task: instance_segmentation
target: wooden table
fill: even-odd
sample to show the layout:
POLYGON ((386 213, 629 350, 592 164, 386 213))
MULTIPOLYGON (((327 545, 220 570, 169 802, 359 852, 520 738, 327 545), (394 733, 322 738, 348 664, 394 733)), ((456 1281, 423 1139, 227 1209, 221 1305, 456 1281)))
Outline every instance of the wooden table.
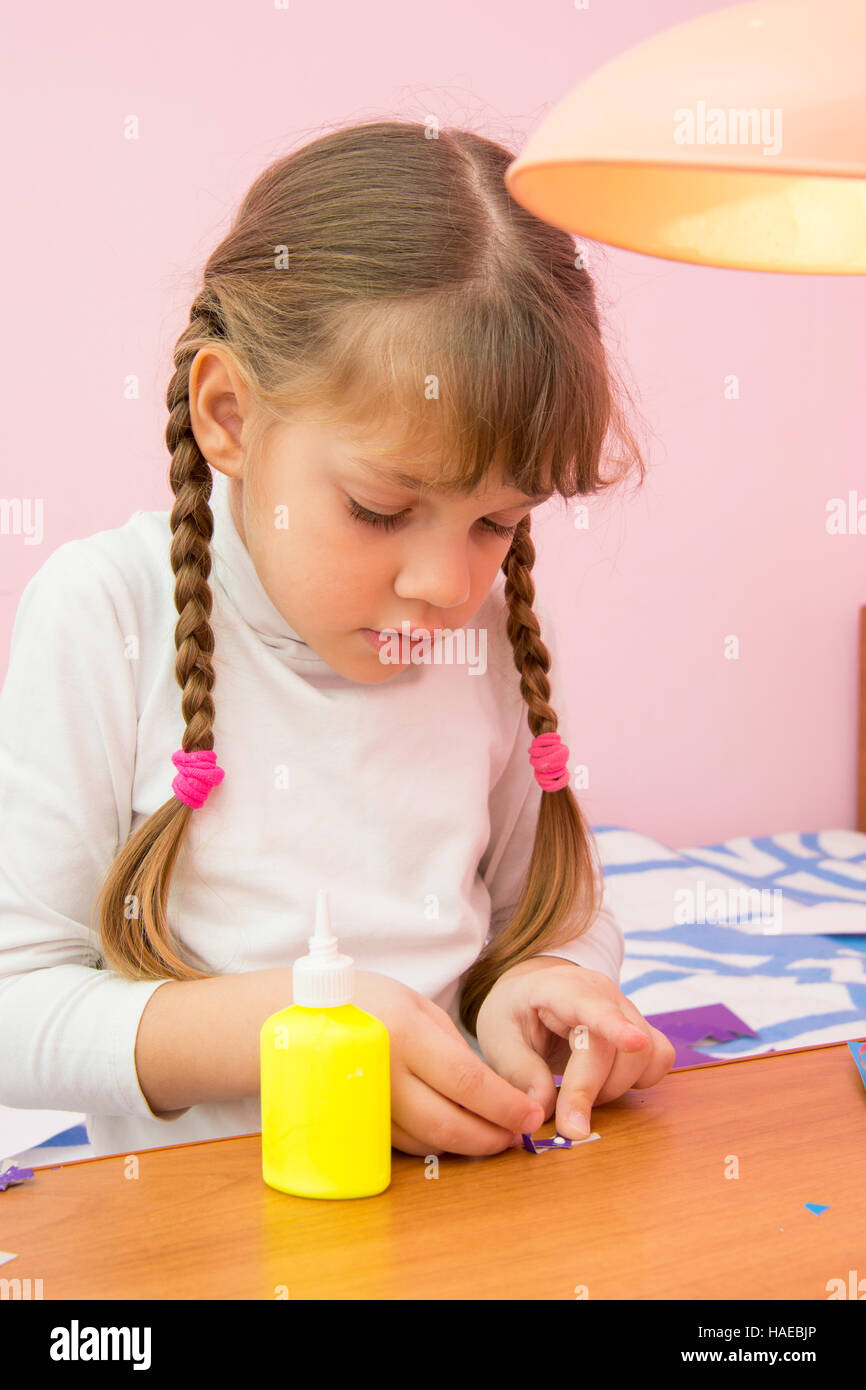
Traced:
MULTIPOLYGON (((866 1203, 862 1178, 866 1148, 866 1092, 845 1043, 671 1072, 656 1086, 594 1109, 591 1123, 602 1139, 575 1148, 534 1155, 517 1148, 489 1158, 443 1155, 432 1178, 432 1161, 393 1152, 392 1185, 377 1197, 340 1202, 298 1198, 273 1191, 262 1182, 259 1136, 238 1137, 37 1169, 32 1180, 0 1193, 0 1246, 20 1255, 0 1269, 5 1278, 41 1278, 44 1300, 502 1299, 574 1301, 583 1286, 590 1300, 828 1300, 827 1280, 866 1276, 866 1203), (806 1201, 830 1205, 820 1216, 805 1210, 806 1201)), ((537 1137, 553 1135, 552 1120, 537 1137)))

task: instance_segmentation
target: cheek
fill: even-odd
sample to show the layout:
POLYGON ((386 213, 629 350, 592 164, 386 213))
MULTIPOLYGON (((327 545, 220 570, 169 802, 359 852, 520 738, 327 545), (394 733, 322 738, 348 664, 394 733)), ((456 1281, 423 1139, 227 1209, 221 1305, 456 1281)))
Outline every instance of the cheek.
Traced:
POLYGON ((503 540, 498 542, 492 542, 485 548, 485 552, 473 567, 473 588, 476 582, 484 595, 488 593, 501 571, 501 567, 509 548, 510 543, 503 540))
POLYGON ((375 533, 371 537, 364 528, 338 512, 327 523, 309 529, 299 548, 297 568, 303 571, 303 581, 309 597, 324 620, 353 623, 357 616, 358 626, 381 618, 381 593, 392 586, 399 567, 398 551, 375 533))

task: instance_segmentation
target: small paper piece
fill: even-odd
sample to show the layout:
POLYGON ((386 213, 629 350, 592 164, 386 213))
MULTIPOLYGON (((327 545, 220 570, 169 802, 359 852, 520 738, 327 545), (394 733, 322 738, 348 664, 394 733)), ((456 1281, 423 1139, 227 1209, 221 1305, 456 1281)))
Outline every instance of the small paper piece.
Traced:
POLYGON ((703 1042, 722 1043, 731 1041, 740 1036, 759 1037, 747 1024, 723 1004, 718 1003, 692 1008, 645 1016, 645 1020, 667 1036, 676 1049, 674 1068, 714 1062, 719 1059, 711 1058, 692 1045, 703 1042))
MULTIPOLYGON (((530 1134, 522 1133, 523 1146, 527 1151, 535 1154, 543 1153, 555 1148, 571 1148, 589 1142, 600 1139, 600 1134, 593 1132, 585 1138, 580 1140, 575 1140, 560 1134, 556 1131, 555 1136, 549 1139, 534 1141, 530 1134)), ((554 1075, 553 1079, 556 1087, 560 1087, 563 1077, 554 1075)))
POLYGON ((0 1251, 0 1266, 18 1257, 18 1254, 4 1251, 0 1251))
POLYGON ((848 1041, 848 1045, 864 1086, 866 1088, 866 1040, 858 1040, 854 1041, 848 1041))
POLYGON ((572 1148, 581 1144, 597 1140, 601 1137, 597 1132, 593 1132, 587 1137, 581 1140, 576 1140, 561 1135, 557 1132, 554 1138, 543 1140, 533 1140, 531 1136, 526 1134, 522 1135, 524 1149, 535 1154, 546 1152, 555 1148, 572 1148))
POLYGON ((33 1168, 21 1168, 11 1165, 0 1174, 0 1191, 4 1191, 7 1186, 25 1181, 34 1177, 33 1168))
POLYGON ((815 1203, 805 1203, 804 1205, 806 1209, 814 1214, 819 1214, 829 1209, 829 1205, 823 1205, 815 1203))

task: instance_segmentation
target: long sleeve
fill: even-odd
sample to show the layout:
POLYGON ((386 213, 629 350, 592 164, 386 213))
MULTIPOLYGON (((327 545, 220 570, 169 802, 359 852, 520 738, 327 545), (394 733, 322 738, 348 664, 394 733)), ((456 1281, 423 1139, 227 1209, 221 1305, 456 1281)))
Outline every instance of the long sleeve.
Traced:
POLYGON ((162 981, 127 981, 102 968, 95 933, 89 930, 92 909, 107 868, 129 834, 137 726, 134 662, 127 659, 126 640, 135 628, 134 609, 127 604, 119 575, 116 596, 82 541, 61 544, 25 587, 15 617, 7 675, 0 698, 0 1102, 11 1107, 80 1111, 173 1120, 183 1112, 154 1116, 139 1086, 134 1063, 135 1038, 145 1005, 162 981))
MULTIPOLYGON (((491 935, 503 928, 514 913, 520 898, 520 888, 531 858, 542 791, 536 780, 529 756, 531 737, 526 716, 526 706, 521 700, 516 710, 516 734, 509 759, 489 798, 491 833, 487 849, 478 868, 491 898, 491 935)), ((603 904, 595 920, 582 935, 557 947, 536 953, 559 957, 600 972, 618 984, 624 955, 624 938, 616 919, 607 905, 603 904)), ((559 718, 563 742, 569 743, 562 724, 562 709, 555 627, 542 605, 536 601, 534 608, 539 619, 542 638, 551 655, 551 703, 559 718)), ((572 748, 568 766, 573 767, 574 752, 572 748)))

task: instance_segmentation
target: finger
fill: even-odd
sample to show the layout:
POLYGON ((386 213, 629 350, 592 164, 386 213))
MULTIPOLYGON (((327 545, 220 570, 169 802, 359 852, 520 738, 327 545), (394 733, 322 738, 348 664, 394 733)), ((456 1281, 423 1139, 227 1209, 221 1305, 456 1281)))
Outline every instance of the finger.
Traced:
POLYGON ((591 1033, 587 1035, 588 1048, 576 1047, 564 1073, 556 1113, 569 1128, 563 1129, 557 1120, 559 1131, 573 1138, 579 1126, 576 1118, 571 1118, 571 1112, 585 1115, 588 1127, 591 1122, 591 1107, 617 1098, 632 1088, 642 1089, 656 1084, 674 1066, 676 1051, 668 1038, 641 1019, 649 1040, 649 1047, 642 1053, 627 1053, 615 1050, 606 1078, 599 1087, 598 1079, 608 1062, 609 1053, 595 1065, 577 1060, 583 1055, 593 1052, 599 1040, 594 1040, 591 1033), (590 1108, 584 1108, 584 1102, 589 1099, 590 1108))
MULTIPOLYGON (((532 1129, 515 1132, 518 1136, 526 1132, 532 1133, 552 1112, 557 1094, 549 1067, 542 1062, 541 1071, 536 1073, 524 1085, 519 1076, 511 1075, 497 1064, 496 1055, 498 1051, 495 1039, 489 1039, 482 1049, 485 1060, 498 1075, 502 1076, 539 1105, 539 1113, 536 1119, 531 1119, 532 1129)), ((472 1055, 476 1055, 447 1012, 427 1001, 436 1012, 431 1012, 430 1017, 451 1036, 468 1048, 472 1055)), ((567 1062, 569 1051, 567 1044, 563 1042, 564 1054, 560 1059, 563 1068, 567 1062)), ((533 1049, 532 1054, 537 1065, 539 1058, 533 1049)))
POLYGON ((391 1131, 391 1142, 393 1147, 400 1151, 410 1155, 426 1157, 430 1155, 438 1156, 442 1152, 428 1145, 423 1145, 420 1140, 411 1135, 392 1120, 391 1131))
POLYGON ((611 1042, 590 1032, 586 1037, 587 1045, 574 1050, 563 1074, 556 1109, 556 1129, 564 1137, 585 1138, 590 1130, 592 1109, 600 1092, 611 1073, 617 1056, 617 1049, 611 1042), (579 1117, 583 1117, 583 1125, 579 1117))
MULTIPOLYGON (((427 1158, 431 1156, 439 1157, 443 1153, 442 1149, 424 1143, 419 1139, 409 1134, 392 1120, 392 1132, 391 1139, 392 1147, 409 1155, 427 1158)), ((511 1147, 522 1147, 522 1134, 516 1134, 501 1141, 496 1147, 491 1149, 489 1153, 496 1153, 511 1147)))
MULTIPOLYGON (((490 1139, 497 1128, 506 1130, 510 1138, 515 1132, 531 1132, 544 1122, 544 1107, 508 1082, 474 1052, 445 1012, 439 1009, 444 1019, 430 1017, 434 1035, 426 1028, 414 1030, 405 1041, 404 1060, 409 1072, 447 1101, 478 1118, 483 1128, 475 1130, 476 1138, 486 1133, 490 1139), (490 1122, 491 1129, 484 1129, 484 1121, 490 1122)), ((489 1150, 462 1149, 457 1152, 485 1152, 489 1150)))
POLYGON ((623 997, 619 1006, 622 1013, 645 1038, 648 1045, 638 1052, 618 1048, 611 1052, 607 1043, 599 1050, 600 1039, 584 1026, 578 1026, 569 1032, 569 1042, 574 1050, 564 1072, 557 1104, 557 1126, 560 1132, 572 1137, 590 1132, 592 1107, 616 1098, 635 1085, 639 1087, 654 1084, 664 1073, 665 1068, 659 1057, 654 1038, 660 1036, 646 1021, 629 998, 623 997), (584 1116, 586 1128, 581 1130, 580 1116, 584 1116), (591 1055, 594 1060, 581 1060, 591 1055), (567 1128, 561 1129, 560 1120, 567 1128))
POLYGON ((499 1153, 509 1146, 515 1132, 491 1123, 474 1113, 469 1112, 426 1085, 423 1079, 407 1071, 401 1079, 399 1102, 402 1126, 411 1142, 423 1146, 411 1151, 425 1154, 446 1152, 478 1156, 499 1153))
POLYGON ((648 1088, 658 1083, 674 1066, 676 1059, 676 1051, 674 1046, 665 1034, 647 1022, 630 1000, 625 999, 623 1007, 638 1028, 646 1033, 651 1045, 644 1055, 645 1067, 636 1075, 640 1078, 629 1084, 638 1088, 648 1088))
POLYGON ((560 973, 553 970, 531 973, 521 977, 521 1005, 528 1003, 538 1014, 547 1027, 565 1037, 574 1026, 582 1024, 618 1048, 630 1052, 645 1050, 648 1044, 647 1036, 624 1007, 631 1002, 621 997, 619 1002, 605 995, 604 990, 616 988, 607 977, 593 971, 560 973))
POLYGON ((655 1085, 675 1066, 676 1056, 675 1047, 663 1033, 649 1025, 652 1043, 652 1052, 647 1061, 644 1069, 637 1080, 632 1083, 636 1088, 647 1088, 655 1085))
MULTIPOLYGON (((549 1031, 537 1028, 537 1015, 533 1010, 517 1015, 511 1015, 506 1022, 500 1022, 495 1030, 491 1029, 485 1032, 484 1051, 485 1057, 498 1074, 535 1101, 539 1102, 543 1115, 532 1128, 537 1128, 551 1112, 556 1100, 556 1089, 548 1059, 539 1052, 543 1038, 549 1038, 549 1031)), ((562 1058, 562 1066, 567 1062, 569 1054, 566 1042, 562 1041, 551 1051, 562 1058)))
POLYGON ((617 1051, 614 1056, 610 1071, 596 1095, 594 1105, 602 1105, 621 1096, 632 1087, 640 1087, 646 1084, 642 1079, 648 1068, 649 1060, 645 1054, 630 1054, 617 1051))
POLYGON ((650 1055, 617 1052, 607 1078, 596 1096, 595 1105, 602 1105, 619 1097, 632 1088, 642 1089, 655 1084, 670 1068, 659 1062, 659 1049, 654 1039, 651 1044, 650 1055))

